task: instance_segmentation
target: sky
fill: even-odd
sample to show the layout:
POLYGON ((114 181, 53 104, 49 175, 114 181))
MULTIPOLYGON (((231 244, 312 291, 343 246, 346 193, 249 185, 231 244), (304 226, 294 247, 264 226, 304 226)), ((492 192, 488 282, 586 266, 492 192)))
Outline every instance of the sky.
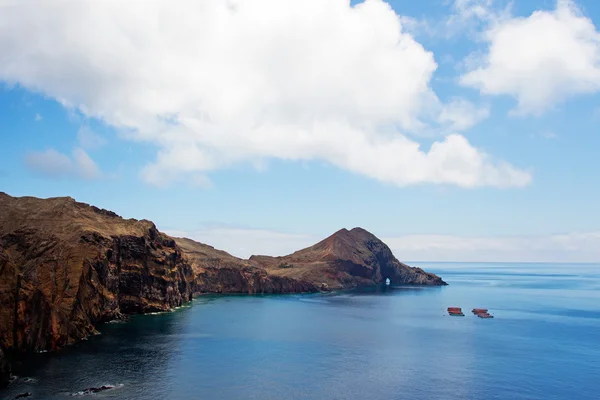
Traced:
POLYGON ((364 227, 386 242, 401 261, 600 262, 600 30, 600 4, 595 0, 425 0, 421 1, 267 0, 144 1, 0 0, 0 190, 14 196, 69 197, 114 211, 126 218, 150 219, 165 233, 193 238, 242 257, 257 254, 281 255, 308 246, 342 228, 364 227))

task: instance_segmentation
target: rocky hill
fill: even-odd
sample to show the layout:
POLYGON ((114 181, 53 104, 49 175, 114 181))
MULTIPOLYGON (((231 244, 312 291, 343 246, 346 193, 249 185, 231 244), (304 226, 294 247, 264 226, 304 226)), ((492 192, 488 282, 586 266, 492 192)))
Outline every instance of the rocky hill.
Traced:
POLYGON ((40 199, 29 197, 15 198, 0 192, 0 346, 5 349, 32 351, 57 349, 93 333, 96 324, 119 317, 123 314, 165 310, 191 300, 193 279, 192 270, 173 239, 159 232, 151 221, 126 220, 111 212, 77 202, 71 198, 40 199))
POLYGON ((254 265, 247 260, 239 259, 223 251, 217 250, 210 246, 185 238, 175 238, 176 242, 188 258, 194 272, 194 293, 198 295, 208 293, 245 293, 249 294, 266 293, 270 294, 281 293, 298 293, 317 292, 319 288, 312 283, 298 279, 270 274, 264 268, 254 265))
POLYGON ((253 256, 249 260, 252 264, 265 269, 270 275, 296 279, 309 282, 321 288, 336 289, 383 283, 388 277, 392 284, 447 285, 442 279, 435 275, 399 262, 394 256, 388 246, 375 236, 362 228, 355 228, 351 230, 343 229, 311 247, 296 252, 290 255, 281 257, 253 256))
POLYGON ((191 300, 192 296, 207 293, 301 293, 333 290, 383 282, 387 278, 397 284, 446 285, 439 277, 399 262, 384 243, 363 229, 341 230, 313 246, 283 257, 256 256, 243 260, 207 245, 184 238, 172 238, 158 231, 153 223, 146 220, 124 219, 112 212, 78 202, 68 197, 44 199, 29 197, 16 198, 0 192, 0 376, 0 386, 6 381, 7 365, 2 354, 8 350, 12 353, 57 349, 94 333, 97 324, 120 317, 125 314, 167 310, 191 300))
POLYGON ((355 228, 351 230, 343 229, 313 246, 283 257, 252 256, 247 260, 237 258, 225 252, 187 238, 175 238, 176 242, 187 257, 194 271, 194 293, 294 293, 336 290, 383 283, 388 277, 392 284, 447 285, 442 279, 435 275, 399 262, 393 255, 388 246, 372 234, 361 228, 355 228))

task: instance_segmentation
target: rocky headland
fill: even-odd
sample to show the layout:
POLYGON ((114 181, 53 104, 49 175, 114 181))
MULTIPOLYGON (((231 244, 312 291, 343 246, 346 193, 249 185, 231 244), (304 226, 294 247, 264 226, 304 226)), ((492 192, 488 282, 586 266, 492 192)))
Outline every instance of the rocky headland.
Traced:
POLYGON ((9 366, 4 353, 18 354, 26 352, 55 350, 95 333, 98 324, 130 314, 169 310, 191 300, 193 296, 208 293, 303 293, 335 290, 382 283, 387 277, 395 284, 446 285, 444 281, 435 275, 399 262, 383 242, 364 229, 341 230, 313 246, 283 257, 253 256, 245 260, 187 238, 173 238, 159 231, 153 223, 146 220, 124 219, 112 212, 78 202, 69 197, 42 199, 31 197, 13 197, 0 192, 0 388, 8 383, 9 366))

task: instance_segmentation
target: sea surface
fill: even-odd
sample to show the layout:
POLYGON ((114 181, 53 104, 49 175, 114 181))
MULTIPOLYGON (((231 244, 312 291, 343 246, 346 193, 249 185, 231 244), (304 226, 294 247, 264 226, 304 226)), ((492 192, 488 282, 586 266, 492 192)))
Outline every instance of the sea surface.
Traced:
POLYGON ((33 399, 66 399, 86 388, 110 384, 119 388, 82 398, 112 399, 305 400, 462 399, 600 399, 600 265, 572 264, 426 263, 412 264, 441 275, 450 285, 446 287, 374 287, 351 292, 330 294, 265 296, 208 296, 197 299, 188 307, 167 314, 138 316, 128 323, 106 324, 100 327, 101 334, 55 354, 39 354, 26 361, 17 372, 19 379, 0 395, 1 400, 29 390, 33 399), (488 308, 495 319, 479 319, 469 311, 475 307, 488 308), (463 307, 464 317, 448 316, 445 309, 450 306, 463 307))

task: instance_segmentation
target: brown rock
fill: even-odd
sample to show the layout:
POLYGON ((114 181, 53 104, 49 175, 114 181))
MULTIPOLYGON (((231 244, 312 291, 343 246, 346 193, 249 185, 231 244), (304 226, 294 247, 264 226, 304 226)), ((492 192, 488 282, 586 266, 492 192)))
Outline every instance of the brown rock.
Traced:
POLYGON ((194 272, 194 294, 215 293, 242 293, 251 294, 266 293, 270 294, 285 293, 298 293, 317 292, 318 288, 314 284, 301 280, 269 274, 265 269, 253 265, 247 260, 237 258, 223 251, 215 249, 211 246, 185 238, 174 238, 188 258, 194 272))
POLYGON ((266 269, 270 275, 299 279, 332 289, 348 288, 364 285, 381 284, 389 277, 392 284, 441 285, 447 285, 442 279, 435 275, 399 262, 394 256, 388 246, 372 234, 361 228, 355 228, 350 231, 343 229, 311 247, 296 252, 290 255, 282 257, 252 256, 249 261, 253 264, 266 269))
POLYGON ((151 221, 125 220, 111 212, 76 202, 70 198, 39 199, 30 197, 15 198, 0 192, 0 346, 21 351, 53 350, 92 334, 97 323, 118 317, 123 313, 137 313, 170 309, 191 299, 193 278, 191 268, 171 238, 159 232, 151 221))
POLYGON ((399 262, 384 243, 366 230, 359 228, 355 228, 350 231, 343 229, 313 246, 283 257, 253 256, 248 260, 239 259, 227 253, 186 238, 174 238, 189 259, 194 271, 195 279, 195 293, 291 293, 326 291, 382 283, 389 277, 392 284, 447 285, 444 281, 435 275, 399 262))
POLYGON ((0 192, 0 347, 23 351, 54 350, 94 333, 96 324, 128 314, 167 310, 191 299, 192 295, 206 293, 297 293, 327 291, 381 283, 388 277, 394 284, 446 285, 438 276, 399 262, 384 243, 364 229, 341 230, 313 246, 283 257, 252 256, 249 260, 240 259, 207 245, 183 238, 172 238, 158 231, 153 223, 146 220, 124 219, 112 212, 77 202, 71 198, 40 199, 31 197, 15 198, 0 192))

